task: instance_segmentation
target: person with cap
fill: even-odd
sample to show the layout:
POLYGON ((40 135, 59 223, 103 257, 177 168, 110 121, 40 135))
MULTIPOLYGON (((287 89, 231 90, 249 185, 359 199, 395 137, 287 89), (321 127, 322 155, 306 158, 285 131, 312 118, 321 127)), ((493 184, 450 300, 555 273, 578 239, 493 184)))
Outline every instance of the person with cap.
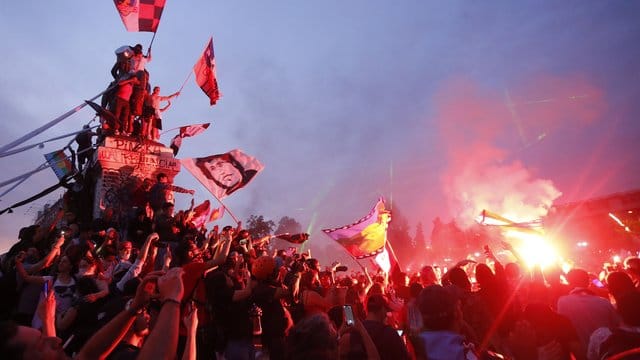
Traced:
POLYGON ((251 267, 252 274, 255 279, 251 297, 251 301, 262 310, 261 323, 261 339, 263 347, 269 354, 269 358, 274 360, 282 358, 284 352, 285 342, 285 335, 293 324, 293 322, 288 312, 284 308, 281 300, 291 296, 291 291, 280 282, 276 280, 277 272, 276 261, 272 256, 264 255, 257 258, 253 263, 251 267))
MULTIPOLYGON (((388 313, 393 312, 385 296, 380 294, 373 294, 366 300, 366 318, 362 323, 367 332, 375 345, 381 359, 409 359, 411 358, 401 337, 394 328, 385 323, 388 313)), ((350 352, 347 358, 366 358, 366 351, 360 335, 357 331, 350 331, 350 352), (362 355, 357 357, 356 353, 362 355)))

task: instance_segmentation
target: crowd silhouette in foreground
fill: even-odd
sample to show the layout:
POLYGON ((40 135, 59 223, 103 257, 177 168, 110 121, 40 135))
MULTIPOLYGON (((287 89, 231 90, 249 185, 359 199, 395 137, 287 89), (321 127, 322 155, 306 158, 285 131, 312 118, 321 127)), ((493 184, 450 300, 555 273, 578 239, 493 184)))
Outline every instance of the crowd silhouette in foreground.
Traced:
MULTIPOLYGON (((79 223, 77 214, 62 209, 52 223, 21 228, 17 241, 2 258, 0 284, 0 359, 55 359, 71 357, 82 359, 500 359, 604 359, 640 347, 640 258, 631 256, 614 268, 607 268, 599 279, 577 267, 565 273, 558 268, 530 269, 520 261, 502 265, 489 248, 485 248, 486 262, 462 261, 441 274, 438 268, 426 265, 419 273, 348 271, 338 263, 324 264, 302 252, 273 248, 270 236, 254 239, 241 223, 210 230, 193 226, 193 208, 175 212, 173 203, 153 204, 150 180, 136 198, 135 207, 121 212, 106 208, 101 216, 90 223, 79 223)), ((518 258, 517 252, 505 243, 505 247, 518 258)), ((623 358, 639 358, 639 352, 623 358)))

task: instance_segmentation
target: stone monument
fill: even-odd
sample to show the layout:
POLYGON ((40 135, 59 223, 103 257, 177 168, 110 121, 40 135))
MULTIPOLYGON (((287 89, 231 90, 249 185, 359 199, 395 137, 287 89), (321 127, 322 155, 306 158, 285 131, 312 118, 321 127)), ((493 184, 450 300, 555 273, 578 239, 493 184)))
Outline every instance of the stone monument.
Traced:
POLYGON ((98 147, 95 155, 95 163, 93 171, 95 175, 95 182, 93 208, 92 213, 94 218, 100 217, 102 209, 108 207, 118 210, 123 210, 125 214, 130 208, 131 195, 142 182, 146 178, 152 179, 155 184, 157 173, 165 173, 171 183, 180 170, 180 161, 174 157, 172 149, 166 147, 162 144, 147 140, 140 142, 132 138, 121 136, 111 136, 105 138, 103 143, 98 147))

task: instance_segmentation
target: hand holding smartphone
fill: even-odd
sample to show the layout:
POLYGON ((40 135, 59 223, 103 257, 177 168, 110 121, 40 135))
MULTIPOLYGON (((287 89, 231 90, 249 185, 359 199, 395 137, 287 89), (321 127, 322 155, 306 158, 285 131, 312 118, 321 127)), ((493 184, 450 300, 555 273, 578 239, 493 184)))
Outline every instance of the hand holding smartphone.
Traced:
POLYGON ((352 307, 349 305, 344 305, 343 307, 345 320, 346 326, 352 326, 355 324, 355 320, 352 307))

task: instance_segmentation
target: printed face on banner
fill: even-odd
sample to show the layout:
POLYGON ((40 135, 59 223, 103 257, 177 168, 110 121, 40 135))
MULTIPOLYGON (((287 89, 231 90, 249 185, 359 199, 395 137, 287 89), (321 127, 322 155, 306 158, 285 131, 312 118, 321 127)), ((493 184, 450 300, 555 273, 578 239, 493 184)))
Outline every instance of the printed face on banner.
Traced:
POLYGON ((199 180, 207 189, 210 192, 219 199, 221 199, 231 194, 247 185, 257 173, 263 169, 263 165, 256 159, 248 155, 237 149, 226 153, 197 158, 186 158, 180 160, 181 164, 199 180))
POLYGON ((227 156, 221 156, 203 162, 203 166, 207 171, 205 174, 219 185, 227 190, 233 188, 240 183, 241 183, 243 178, 242 173, 243 169, 234 166, 227 156))

